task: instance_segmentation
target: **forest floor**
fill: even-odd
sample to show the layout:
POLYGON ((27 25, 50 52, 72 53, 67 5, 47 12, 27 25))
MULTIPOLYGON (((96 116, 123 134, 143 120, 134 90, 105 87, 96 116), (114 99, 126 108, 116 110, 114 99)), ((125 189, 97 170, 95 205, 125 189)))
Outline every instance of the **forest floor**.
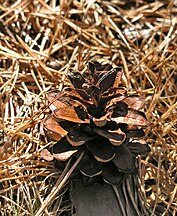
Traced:
POLYGON ((2 0, 0 6, 0 215, 39 215, 42 208, 45 215, 58 215, 70 207, 70 202, 63 199, 64 193, 51 197, 60 175, 54 168, 53 162, 47 162, 41 158, 40 151, 53 143, 40 134, 40 124, 48 112, 46 93, 51 90, 60 89, 68 85, 67 74, 69 70, 79 70, 82 74, 87 70, 87 61, 93 61, 100 70, 105 69, 108 65, 122 67, 124 72, 122 83, 132 93, 141 95, 145 101, 144 111, 150 123, 146 130, 146 141, 151 145, 151 151, 147 157, 139 160, 139 173, 141 186, 149 206, 161 208, 162 216, 169 212, 173 215, 177 215, 177 90, 177 1, 170 0, 164 1, 138 0, 124 1, 120 0, 102 1, 88 0, 84 1, 74 0, 65 1, 47 0, 32 1, 26 0, 17 1, 2 0))

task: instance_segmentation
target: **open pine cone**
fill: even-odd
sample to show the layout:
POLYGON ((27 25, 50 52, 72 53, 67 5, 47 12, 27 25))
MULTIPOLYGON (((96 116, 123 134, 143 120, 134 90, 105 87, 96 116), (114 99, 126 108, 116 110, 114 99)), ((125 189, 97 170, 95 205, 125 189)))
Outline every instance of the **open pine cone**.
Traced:
POLYGON ((129 95, 124 87, 118 87, 123 73, 118 68, 114 68, 107 72, 97 73, 93 63, 88 63, 88 71, 90 75, 87 80, 78 72, 71 72, 68 77, 72 85, 71 87, 66 87, 63 91, 52 92, 48 93, 48 98, 52 112, 43 122, 43 130, 46 135, 58 142, 50 149, 50 154, 47 149, 42 152, 43 158, 47 160, 54 160, 65 161, 71 158, 76 159, 84 151, 84 155, 78 167, 79 175, 86 185, 90 184, 101 179, 111 184, 117 185, 121 183, 126 173, 131 173, 135 172, 135 159, 137 155, 145 155, 150 151, 149 146, 141 139, 144 135, 143 129, 148 123, 144 113, 138 110, 143 107, 143 101, 141 97, 136 95, 129 95))

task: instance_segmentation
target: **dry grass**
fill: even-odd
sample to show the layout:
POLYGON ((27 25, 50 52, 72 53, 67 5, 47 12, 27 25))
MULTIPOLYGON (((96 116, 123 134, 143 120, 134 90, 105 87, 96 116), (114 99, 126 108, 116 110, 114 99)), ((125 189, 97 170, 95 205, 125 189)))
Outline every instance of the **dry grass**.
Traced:
POLYGON ((61 88, 67 84, 66 74, 69 69, 76 69, 85 72, 87 61, 96 61, 102 64, 106 69, 107 64, 122 66, 125 73, 123 84, 127 86, 130 92, 137 93, 145 97, 145 108, 150 124, 146 131, 148 142, 152 145, 152 150, 148 157, 140 161, 140 177, 142 190, 146 187, 145 195, 149 206, 163 208, 161 215, 171 211, 174 216, 177 211, 177 174, 176 170, 177 162, 177 56, 177 6, 176 0, 162 1, 148 1, 143 0, 131 1, 105 1, 97 0, 79 1, 75 0, 65 1, 47 0, 31 1, 27 0, 17 1, 2 0, 0 6, 0 146, 0 215, 65 215, 71 206, 67 199, 64 186, 73 167, 68 171, 67 165, 63 174, 59 175, 59 171, 53 169, 53 164, 40 159, 40 151, 51 143, 40 135, 39 124, 48 110, 45 102, 46 92, 52 89, 61 88))

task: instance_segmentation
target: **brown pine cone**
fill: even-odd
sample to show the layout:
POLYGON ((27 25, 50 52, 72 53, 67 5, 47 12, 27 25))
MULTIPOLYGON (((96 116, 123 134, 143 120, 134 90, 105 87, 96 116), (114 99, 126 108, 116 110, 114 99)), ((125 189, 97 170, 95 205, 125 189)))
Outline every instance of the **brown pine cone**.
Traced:
POLYGON ((44 134, 58 142, 50 150, 46 157, 43 151, 43 158, 49 160, 54 160, 65 161, 72 157, 77 158, 84 151, 84 155, 78 167, 81 177, 86 185, 96 181, 101 178, 108 183, 118 185, 122 182, 125 173, 131 173, 135 171, 135 159, 137 155, 146 155, 150 150, 149 146, 141 139, 144 135, 143 128, 147 126, 148 122, 144 113, 140 111, 144 103, 141 97, 137 95, 128 95, 127 90, 122 87, 118 87, 122 77, 123 72, 118 68, 114 68, 109 71, 98 74, 96 71, 93 63, 88 62, 88 70, 90 74, 87 80, 78 72, 72 72, 67 75, 72 85, 71 87, 64 88, 63 91, 52 92, 48 93, 48 98, 52 112, 43 122, 44 134))

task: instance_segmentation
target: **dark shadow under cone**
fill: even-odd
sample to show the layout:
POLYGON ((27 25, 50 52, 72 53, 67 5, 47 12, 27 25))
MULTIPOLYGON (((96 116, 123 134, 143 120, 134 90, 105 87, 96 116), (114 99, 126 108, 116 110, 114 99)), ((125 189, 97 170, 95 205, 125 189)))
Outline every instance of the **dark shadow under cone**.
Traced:
POLYGON ((135 182, 135 178, 130 175, 126 175, 124 180, 122 184, 118 186, 112 186, 106 183, 101 184, 97 183, 87 187, 84 187, 80 181, 73 181, 73 188, 71 192, 71 198, 73 206, 76 212, 72 215, 83 216, 133 216, 148 215, 148 214, 139 210, 139 204, 137 192, 137 188, 135 182))

